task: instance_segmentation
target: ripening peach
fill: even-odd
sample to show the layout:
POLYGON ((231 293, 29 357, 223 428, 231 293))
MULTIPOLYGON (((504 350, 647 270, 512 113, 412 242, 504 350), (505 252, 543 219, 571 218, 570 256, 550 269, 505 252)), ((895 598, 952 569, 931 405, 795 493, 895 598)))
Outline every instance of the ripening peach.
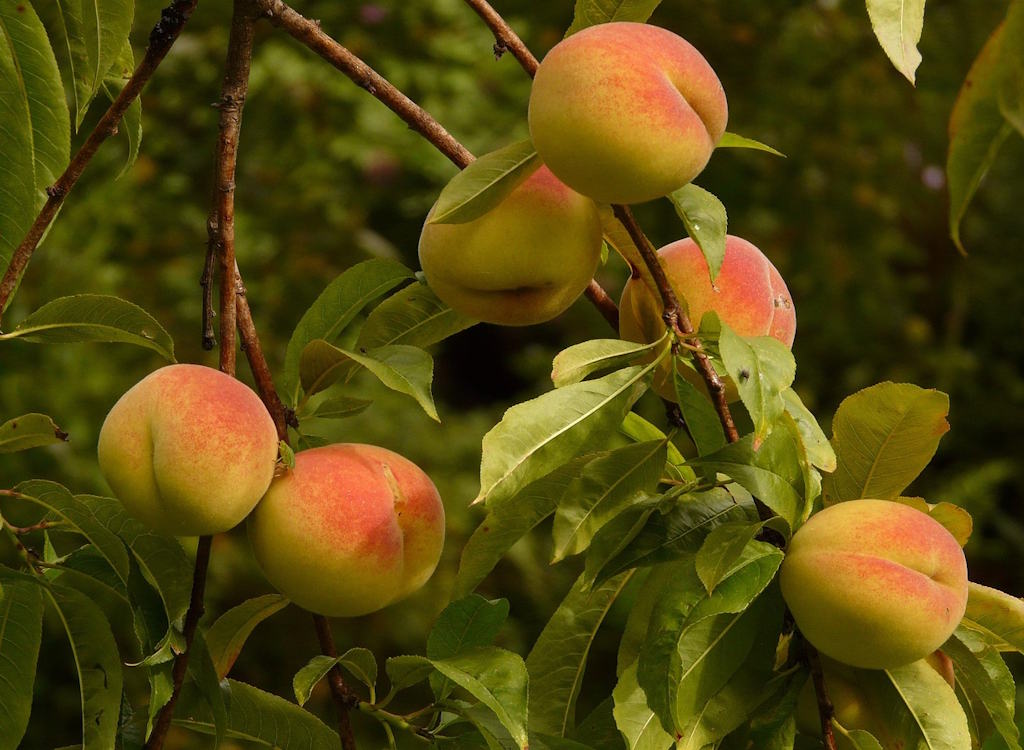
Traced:
POLYGON ((450 308, 481 321, 510 326, 532 325, 553 319, 567 309, 589 285, 601 257, 602 233, 597 204, 564 185, 543 165, 486 214, 469 222, 454 224, 430 223, 432 211, 422 231, 419 243, 419 259, 430 287, 450 308))
POLYGON ((955 538, 929 515, 904 504, 874 498, 837 503, 812 516, 792 537, 780 573, 781 590, 801 633, 821 652, 842 663, 869 669, 891 669, 929 656, 950 636, 964 615, 967 599, 967 569, 964 554, 955 538))
POLYGON ((558 178, 577 191, 601 202, 628 204, 656 199, 688 183, 703 169, 724 132, 728 116, 726 97, 719 79, 704 57, 688 41, 665 29, 641 23, 615 22, 588 27, 556 44, 542 60, 532 86, 528 115, 531 138, 540 156, 558 178))
POLYGON ((99 434, 98 457, 101 471, 114 492, 130 514, 160 532, 177 535, 205 535, 224 532, 244 520, 271 483, 278 452, 278 438, 273 421, 256 393, 237 380, 213 368, 179 363, 156 370, 127 391, 110 410, 99 434))
MULTIPOLYGON (((771 336, 790 348, 795 337, 796 323, 795 309, 788 288, 774 265, 756 246, 739 237, 727 234, 725 255, 715 282, 711 281, 708 265, 699 246, 690 237, 662 247, 658 253, 672 287, 685 307, 692 325, 698 328, 704 313, 715 311, 721 320, 740 336, 771 336)), ((620 303, 620 334, 623 339, 639 342, 653 342, 664 334, 665 324, 662 318, 663 304, 660 296, 649 288, 641 278, 631 278, 625 286, 620 303)), ((655 374, 654 386, 660 395, 670 400, 676 400, 671 374, 672 360, 667 359, 655 374)), ((703 390, 703 383, 693 370, 684 366, 678 369, 681 374, 703 390)), ((729 398, 736 398, 735 386, 729 381, 727 385, 729 398)))
POLYGON ((414 592, 430 578, 440 558, 444 539, 444 508, 434 484, 422 470, 403 456, 381 447, 359 444, 335 444, 296 453, 294 469, 276 478, 249 519, 248 532, 254 556, 271 584, 294 602, 310 611, 329 616, 356 616, 373 612, 414 592))

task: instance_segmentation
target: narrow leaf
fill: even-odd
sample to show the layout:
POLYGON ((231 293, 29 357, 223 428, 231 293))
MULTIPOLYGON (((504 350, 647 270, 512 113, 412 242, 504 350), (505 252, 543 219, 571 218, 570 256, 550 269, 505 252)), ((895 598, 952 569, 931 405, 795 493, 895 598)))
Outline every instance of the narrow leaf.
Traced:
POLYGON ((914 729, 924 747, 936 750, 970 748, 970 737, 966 718, 953 690, 931 666, 922 660, 897 668, 888 670, 884 673, 898 695, 901 705, 910 717, 914 729))
MULTIPOLYGON (((428 636, 426 651, 430 659, 441 659, 456 656, 469 649, 491 645, 508 616, 509 610, 508 600, 502 599, 491 601, 477 594, 471 594, 449 604, 438 617, 428 636)), ((431 683, 437 700, 442 700, 450 693, 451 684, 447 677, 432 674, 431 683)))
POLYGON ((726 131, 716 145, 716 148, 740 148, 757 150, 762 151, 785 158, 785 154, 770 146, 753 139, 732 133, 726 131))
POLYGON ((0 660, 3 664, 4 673, 10 679, 0 680, 0 750, 16 750, 27 728, 32 704, 34 681, 42 631, 43 601, 40 587, 31 582, 4 577, 0 582, 0 660))
POLYGON ((469 222, 482 216, 500 203, 520 184, 542 165, 531 141, 526 139, 481 156, 452 178, 443 189, 427 220, 428 223, 445 224, 455 224, 469 222))
POLYGON ((278 594, 271 594, 250 599, 230 609, 218 618, 206 633, 206 641, 219 679, 226 677, 242 649, 247 638, 260 623, 288 605, 288 599, 278 594))
POLYGON ((342 657, 333 657, 325 655, 316 655, 304 667, 297 672, 293 679, 293 689, 298 706, 304 706, 308 700, 313 689, 340 661, 342 657))
POLYGON ((941 648, 953 661, 958 682, 962 683, 972 697, 971 703, 976 713, 981 709, 1010 750, 1021 750, 1019 730, 1014 721, 1016 691, 1013 677, 998 651, 973 632, 964 628, 958 628, 957 632, 941 648))
POLYGON ((0 453, 9 453, 68 441, 68 435, 57 426, 49 416, 37 413, 29 413, 0 424, 0 453))
POLYGON ((917 48, 923 28, 925 5, 925 0, 867 0, 867 8, 872 28, 883 50, 898 71, 914 85, 917 66, 921 63, 921 55, 917 48))
POLYGON ((983 633, 988 641, 997 647, 1000 651, 1015 650, 1024 654, 1024 600, 993 588, 970 582, 968 586, 968 602, 963 624, 973 630, 983 633))
POLYGON ((727 214, 725 207, 718 198, 708 191, 691 183, 672 192, 668 196, 684 225, 689 236, 697 243, 705 258, 710 271, 710 276, 713 283, 719 272, 726 252, 727 214))
POLYGON ((355 416, 363 412, 372 404, 372 400, 342 396, 328 399, 318 405, 313 413, 308 416, 312 417, 328 419, 339 419, 355 416))
POLYGON ((708 593, 712 593, 716 585, 728 574, 747 546, 752 541, 764 524, 760 522, 731 522, 718 526, 709 533, 697 554, 695 560, 696 572, 708 593))
POLYGON ((80 88, 77 124, 81 125, 89 104, 102 85, 104 77, 117 60, 130 34, 134 13, 134 0, 81 0, 82 26, 85 37, 87 57, 87 67, 82 70, 82 84, 80 88))
POLYGON ((19 323, 11 332, 0 335, 0 340, 19 338, 34 343, 116 342, 127 343, 154 350, 169 361, 175 361, 173 340, 163 327, 143 309, 125 300, 112 296, 84 294, 59 298, 44 305, 19 323))
POLYGON ((741 399, 752 419, 755 431, 754 445, 755 449, 768 434, 785 410, 785 404, 782 394, 792 383, 795 376, 796 363, 788 347, 772 337, 740 337, 722 322, 719 344, 721 354, 726 370, 736 385, 741 399))
POLYGON ((865 389, 845 399, 840 405, 833 420, 833 444, 837 457, 837 470, 825 479, 825 505, 841 501, 864 498, 891 499, 897 497, 918 475, 933 457, 942 436, 948 431, 949 398, 939 391, 922 389, 914 385, 886 382, 865 389))
POLYGON ((594 436, 615 430, 631 407, 647 387, 647 376, 654 367, 654 363, 645 367, 633 367, 618 371, 599 379, 581 382, 548 392, 537 398, 512 407, 506 411, 501 421, 484 436, 481 469, 481 491, 474 502, 494 502, 512 495, 531 481, 548 473, 571 458, 594 436))
POLYGON ((782 394, 786 410, 795 422, 810 463, 826 472, 835 472, 836 464, 836 455, 830 443, 813 415, 804 404, 794 389, 786 388, 782 394))
POLYGON ((646 695, 637 680, 637 665, 634 661, 620 676, 613 693, 614 706, 613 713, 616 724, 626 740, 628 750, 668 750, 674 746, 674 738, 662 728, 661 722, 648 705, 646 695))
POLYGON ((544 628, 527 657, 526 664, 530 677, 529 714, 531 726, 534 730, 564 737, 574 728, 576 702, 582 686, 591 645, 607 613, 632 577, 632 573, 624 573, 593 589, 585 586, 582 577, 577 580, 544 628))
POLYGON ((357 348, 368 349, 390 344, 405 344, 424 348, 447 338, 474 325, 477 321, 451 309, 424 283, 418 281, 389 296, 372 310, 360 332, 357 341, 357 348))
POLYGON ((619 339, 595 339, 571 346, 558 354, 553 360, 551 378, 556 388, 579 382, 593 373, 607 369, 617 369, 635 362, 644 354, 663 346, 667 340, 667 335, 660 340, 650 344, 640 344, 619 339))
POLYGON ((413 276, 410 270, 398 262, 384 259, 372 259, 357 264, 348 269, 332 281, 303 315, 292 334, 286 351, 283 378, 283 390, 286 398, 293 406, 298 403, 299 389, 299 369, 301 354, 308 344, 317 339, 333 341, 356 316, 362 310, 373 301, 413 276))
POLYGON ((719 415, 705 392, 700 390, 675 370, 673 380, 679 406, 686 428, 698 451, 699 455, 703 456, 714 452, 724 447, 727 443, 719 415))
MULTIPOLYGON (((127 144, 127 157, 119 175, 123 175, 137 161, 142 139, 142 112, 141 97, 136 97, 125 112, 118 127, 118 133, 123 133, 127 144)), ((134 54, 127 38, 118 57, 105 77, 102 86, 104 93, 111 102, 115 100, 135 70, 134 54)))

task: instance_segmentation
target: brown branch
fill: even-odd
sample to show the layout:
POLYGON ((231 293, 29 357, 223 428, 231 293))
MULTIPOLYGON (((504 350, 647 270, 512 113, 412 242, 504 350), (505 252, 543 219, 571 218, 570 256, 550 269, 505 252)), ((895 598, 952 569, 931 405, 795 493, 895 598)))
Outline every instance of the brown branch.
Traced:
POLYGON ((21 243, 12 255, 10 262, 0 282, 0 316, 6 308, 34 252, 65 199, 102 143, 116 132, 121 118, 140 93, 177 38, 199 0, 174 0, 162 12, 161 17, 151 32, 146 53, 133 74, 74 156, 65 170, 55 183, 47 189, 48 198, 21 243))
POLYGON ((456 165, 463 168, 474 160, 473 155, 430 115, 387 80, 350 51, 321 30, 318 23, 304 17, 281 0, 257 0, 259 8, 269 19, 272 24, 282 29, 312 50, 388 107, 413 129, 428 140, 456 165))
POLYGON ((834 707, 828 695, 824 681, 823 669, 818 651, 804 638, 804 647, 817 700, 821 725, 823 742, 826 750, 838 750, 832 726, 832 719, 835 714, 834 707))
POLYGON ((532 78, 536 73, 539 66, 538 61, 514 31, 486 0, 466 0, 467 4, 482 18, 495 37, 496 43, 494 47, 495 55, 499 58, 505 50, 509 51, 532 78))
POLYGON ((298 426, 293 412, 286 408, 278 395, 255 327, 246 295, 245 289, 242 285, 240 276, 235 276, 239 286, 236 292, 236 311, 237 323, 242 349, 245 354, 262 400, 270 413, 277 429, 279 439, 287 441, 287 425, 298 426))
MULTIPOLYGON (((345 683, 339 666, 335 665, 328 674, 328 681, 335 704, 338 716, 338 732, 341 740, 342 750, 355 750, 356 746, 350 719, 350 710, 357 707, 359 703, 358 697, 349 689, 345 683)), ((314 623, 323 654, 334 658, 338 656, 329 622, 323 615, 313 614, 314 623)))
POLYGON ((198 542, 190 603, 186 615, 183 633, 185 649, 175 657, 172 669, 172 681, 174 688, 168 701, 161 709, 153 725, 152 731, 145 745, 145 750, 158 750, 162 748, 172 720, 175 707, 187 670, 189 651, 200 619, 204 611, 204 594, 212 537, 208 536, 200 536, 198 542))
MULTIPOLYGON (((438 121, 357 56, 324 32, 316 22, 304 17, 281 0, 257 0, 258 6, 271 22, 311 49, 394 112, 413 130, 421 135, 459 168, 463 169, 475 159, 474 155, 445 129, 438 121)), ((538 63, 515 34, 490 6, 479 0, 466 0, 486 20, 495 19, 503 38, 524 67, 532 63, 534 71, 538 63)), ((614 302, 596 281, 592 280, 586 291, 586 296, 609 322, 615 321, 613 326, 617 332, 618 313, 614 302)))
POLYGON ((739 440, 739 434, 732 417, 725 394, 725 386, 715 370, 696 335, 694 326, 681 306, 653 247, 627 206, 617 205, 612 207, 616 216, 625 228, 639 251, 654 280, 663 303, 663 321, 690 347, 694 365, 704 380, 728 440, 733 443, 739 440))
POLYGON ((218 225, 216 210, 216 200, 211 198, 211 207, 207 222, 207 246, 203 271, 200 281, 200 285, 203 291, 202 310, 202 332, 201 345, 204 350, 211 351, 217 344, 215 329, 213 323, 213 290, 215 270, 217 257, 218 225))

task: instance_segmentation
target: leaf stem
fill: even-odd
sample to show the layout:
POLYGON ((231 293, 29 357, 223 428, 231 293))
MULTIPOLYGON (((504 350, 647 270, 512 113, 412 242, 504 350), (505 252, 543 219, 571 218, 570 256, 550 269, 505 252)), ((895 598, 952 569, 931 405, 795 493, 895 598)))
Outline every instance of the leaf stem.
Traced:
POLYGON ((12 255, 10 262, 0 282, 0 317, 6 308, 45 232, 54 219, 65 199, 103 142, 117 131, 118 124, 129 107, 137 98, 178 37, 199 0, 174 0, 161 12, 161 17, 151 32, 147 49, 142 60, 119 94, 106 111, 56 182, 46 190, 48 197, 25 237, 12 255))
POLYGON ((832 721, 835 714, 834 707, 828 695, 824 680, 823 669, 818 651, 804 638, 803 644, 817 700, 822 732, 823 742, 826 750, 837 750, 836 740, 833 732, 832 721))

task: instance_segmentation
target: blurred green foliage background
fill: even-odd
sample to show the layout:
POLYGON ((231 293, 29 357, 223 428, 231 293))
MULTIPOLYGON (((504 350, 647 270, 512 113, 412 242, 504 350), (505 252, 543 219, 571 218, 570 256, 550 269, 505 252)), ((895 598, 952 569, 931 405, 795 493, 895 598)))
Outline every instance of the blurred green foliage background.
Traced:
MULTIPOLYGON (((932 501, 958 502, 974 515, 976 529, 967 550, 973 580, 1024 594, 1024 377, 1024 141, 1011 137, 968 213, 963 232, 971 257, 959 257, 948 237, 943 172, 948 114, 971 61, 1006 9, 1003 1, 949 0, 928 4, 916 90, 894 70, 877 44, 860 0, 665 0, 651 21, 688 37, 716 67, 730 99, 730 130, 772 144, 788 158, 741 150, 718 151, 697 183, 720 196, 729 210, 730 230, 757 244, 784 273, 798 309, 797 389, 825 427, 841 398, 881 380, 909 381, 951 394, 951 428, 930 468, 910 490, 932 501)), ((366 257, 393 257, 417 269, 416 243, 424 215, 455 168, 364 91, 269 24, 261 24, 244 118, 237 181, 238 258, 270 366, 280 367, 290 331, 319 292, 343 269, 366 257)), ((141 158, 117 181, 126 143, 106 144, 67 202, 5 318, 9 327, 49 299, 73 293, 114 293, 145 307, 173 334, 180 361, 217 362, 200 348, 200 286, 219 91, 230 3, 203 2, 143 97, 145 131, 141 158)), ((446 603, 462 546, 483 513, 466 505, 477 492, 480 438, 508 406, 549 389, 550 358, 569 343, 611 335, 602 318, 583 300, 553 323, 521 330, 479 325, 438 347, 434 389, 444 422, 435 425, 408 399, 385 392, 362 375, 350 393, 375 398, 372 409, 349 421, 303 425, 304 430, 336 440, 373 442, 397 450, 426 468, 440 489, 448 512, 448 544, 436 578, 414 598, 375 615, 335 624, 339 647, 367 646, 380 656, 421 652, 431 621, 446 603)), ((305 0, 294 5, 399 86, 477 154, 525 137, 529 80, 510 55, 494 60, 490 32, 460 0, 352 2, 305 0)), ((32 410, 50 414, 72 437, 66 445, 6 456, 0 462, 0 487, 31 477, 54 479, 79 492, 107 492, 95 462, 95 441, 105 413, 122 392, 161 362, 144 350, 114 345, 39 346, 12 341, 0 350, 0 421, 32 410)), ((500 644, 524 654, 576 574, 572 562, 549 568, 549 541, 543 530, 520 543, 482 587, 485 594, 510 598, 513 612, 500 644)), ((257 629, 232 676, 290 696, 292 676, 317 649, 309 616, 291 607, 257 629)), ((26 749, 78 742, 80 715, 71 655, 50 622, 26 749)), ((207 612, 213 615, 269 588, 252 561, 242 531, 215 540, 207 612)), ((571 21, 572 3, 501 0, 495 4, 538 56, 552 46, 571 21)), ((636 213, 657 245, 680 238, 685 231, 666 200, 641 206, 636 213)), ((594 647, 594 675, 613 665, 621 606, 594 647)), ((140 52, 162 3, 138 0, 135 41, 140 52)), ((617 298, 626 270, 614 257, 598 278, 617 298)), ((330 720, 326 693, 317 692, 310 707, 330 720)), ((368 748, 384 744, 374 727, 363 727, 368 748)), ((181 736, 180 747, 208 746, 181 736)), ((92 111, 78 141, 101 113, 92 111)))

